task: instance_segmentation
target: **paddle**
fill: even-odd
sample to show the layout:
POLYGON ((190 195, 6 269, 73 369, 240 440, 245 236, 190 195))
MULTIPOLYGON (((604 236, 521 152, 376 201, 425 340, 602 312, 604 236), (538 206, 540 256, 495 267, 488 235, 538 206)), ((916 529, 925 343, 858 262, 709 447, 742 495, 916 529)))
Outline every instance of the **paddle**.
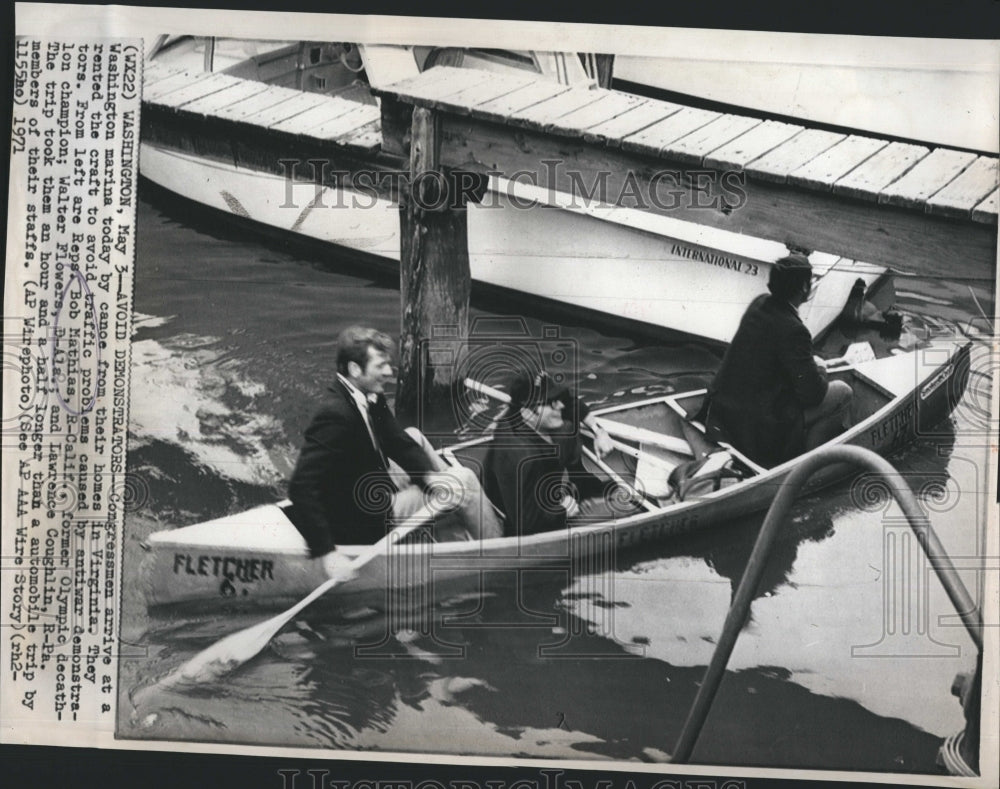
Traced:
POLYGON ((858 342, 849 345, 844 355, 835 359, 825 360, 822 366, 829 372, 837 372, 851 367, 858 364, 876 359, 877 355, 869 342, 858 342))
POLYGON ((644 443, 684 455, 693 456, 694 452, 690 444, 684 439, 659 433, 643 428, 630 425, 612 420, 605 417, 598 417, 597 421, 609 435, 640 443, 644 443))
MULTIPOLYGON (((316 600, 344 582, 344 578, 335 576, 327 580, 297 604, 284 612, 263 622, 232 634, 199 653, 178 668, 159 684, 164 687, 183 683, 198 684, 213 681, 250 660, 266 647, 273 637, 300 612, 316 600)), ((358 570, 378 556, 386 549, 429 521, 434 513, 424 507, 380 540, 365 550, 344 567, 344 572, 358 570)))
MULTIPOLYGON (((676 467, 678 463, 672 463, 662 458, 641 449, 612 438, 611 442, 616 450, 637 460, 642 460, 668 473, 676 467)), ((594 439, 594 433, 586 428, 581 428, 581 432, 589 438, 594 439)))
POLYGON ((648 501, 644 495, 637 490, 601 459, 591 450, 587 447, 583 445, 582 450, 589 460, 593 463, 612 480, 626 491, 636 504, 640 505, 649 511, 657 511, 659 508, 648 501))

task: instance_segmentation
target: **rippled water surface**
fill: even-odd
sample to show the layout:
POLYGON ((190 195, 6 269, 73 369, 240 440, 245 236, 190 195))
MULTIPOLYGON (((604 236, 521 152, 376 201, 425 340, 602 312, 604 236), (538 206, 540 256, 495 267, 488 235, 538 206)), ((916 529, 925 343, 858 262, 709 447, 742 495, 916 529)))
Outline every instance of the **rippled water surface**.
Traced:
MULTIPOLYGON (((448 753, 661 761, 671 752, 708 661, 759 527, 759 517, 614 556, 613 565, 570 576, 564 571, 493 579, 483 597, 440 601, 431 638, 404 630, 364 656, 355 655, 358 644, 378 644, 396 628, 379 616, 347 624, 308 620, 277 638, 257 659, 219 682, 190 690, 161 688, 156 680, 216 639, 262 617, 185 613, 150 615, 134 590, 140 540, 153 531, 185 525, 281 499, 304 430, 331 378, 333 340, 339 328, 357 321, 397 333, 399 297, 390 280, 372 278, 328 252, 314 256, 204 218, 182 205, 161 198, 140 204, 129 462, 140 489, 127 525, 123 634, 135 658, 123 660, 119 732, 126 737, 448 753)), ((933 577, 918 587, 929 595, 929 631, 920 620, 907 636, 886 606, 884 545, 898 510, 877 497, 859 509, 849 483, 800 500, 779 542, 692 761, 707 763, 935 773, 941 739, 964 727, 961 707, 948 691, 956 673, 974 666, 974 651, 945 596, 933 577)), ((977 555, 986 489, 981 434, 990 378, 979 371, 954 419, 892 460, 911 479, 949 551, 977 555)), ((657 342, 574 324, 562 317, 560 332, 579 342, 579 389, 592 402, 617 402, 702 382, 718 362, 718 351, 694 342, 657 342)), ((896 289, 911 335, 963 323, 992 306, 992 288, 909 278, 896 289)), ((512 303, 478 300, 476 316, 510 313, 512 303)), ((536 313, 524 316, 533 332, 554 322, 536 313)))

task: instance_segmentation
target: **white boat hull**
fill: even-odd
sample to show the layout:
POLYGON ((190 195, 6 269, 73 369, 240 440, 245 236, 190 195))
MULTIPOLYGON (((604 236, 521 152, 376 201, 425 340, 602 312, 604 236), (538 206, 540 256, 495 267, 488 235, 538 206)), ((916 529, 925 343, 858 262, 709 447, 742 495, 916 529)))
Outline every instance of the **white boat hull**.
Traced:
MULTIPOLYGON (((626 208, 610 208, 541 189, 493 178, 484 204, 470 206, 468 222, 471 275, 477 282, 640 323, 726 342, 732 339, 746 305, 765 290, 771 262, 788 253, 783 245, 626 208), (536 203, 533 208, 522 208, 526 200, 536 203)), ((398 263, 400 251, 398 208, 393 202, 346 189, 323 188, 318 196, 315 185, 204 158, 145 142, 141 151, 141 172, 150 181, 187 199, 275 228, 398 263)), ((814 336, 826 329, 841 313, 852 285, 860 277, 869 287, 882 279, 886 269, 815 252, 811 260, 822 277, 815 298, 800 311, 814 336)))

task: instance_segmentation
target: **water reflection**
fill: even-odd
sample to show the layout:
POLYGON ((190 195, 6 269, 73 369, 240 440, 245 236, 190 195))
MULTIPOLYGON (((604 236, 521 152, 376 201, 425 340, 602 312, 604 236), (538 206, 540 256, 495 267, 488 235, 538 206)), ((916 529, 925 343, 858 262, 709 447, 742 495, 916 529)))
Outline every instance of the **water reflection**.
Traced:
MULTIPOLYGON (((273 642, 268 652, 226 683, 187 694, 149 695, 139 699, 135 736, 162 736, 165 731, 191 738, 403 750, 599 757, 621 760, 664 761, 676 741, 760 525, 758 518, 731 524, 720 531, 617 555, 608 571, 569 577, 566 572, 498 573, 486 581, 487 593, 441 602, 422 631, 393 631, 399 615, 336 623, 307 616, 273 642), (239 711, 248 702, 264 707, 249 719, 239 711)), ((937 737, 868 711, 828 686, 811 691, 800 675, 816 668, 816 658, 800 643, 773 643, 774 608, 748 625, 694 758, 695 762, 796 766, 839 764, 864 769, 932 770, 937 737)), ((778 617, 795 614, 783 627, 796 629, 810 620, 798 607, 797 559, 806 546, 826 541, 837 531, 832 514, 813 518, 814 510, 800 505, 780 539, 758 598, 778 601, 778 617)), ((220 634, 183 626, 156 635, 165 643, 161 675, 220 634)), ((822 676, 835 676, 840 669, 835 659, 822 676)))
MULTIPOLYGON (((133 380, 151 382, 134 404, 129 467, 146 481, 146 500, 130 514, 125 545, 124 627, 145 656, 122 663, 122 737, 430 752, 663 761, 676 740, 762 522, 759 515, 664 543, 616 554, 590 572, 564 570, 487 578, 485 595, 440 601, 428 632, 381 617, 336 622, 311 611, 247 666, 216 684, 195 689, 162 689, 156 681, 223 635, 259 620, 260 616, 148 615, 133 580, 140 540, 152 530, 191 523, 280 498, 288 462, 329 378, 331 344, 338 328, 362 315, 387 332, 398 326, 398 292, 367 276, 351 276, 336 260, 305 258, 276 244, 265 247, 185 213, 180 221, 143 202, 136 304, 145 315, 133 380), (215 292, 214 308, 205 310, 205 290, 215 292)), ((774 551, 694 759, 698 762, 930 772, 940 738, 964 726, 959 705, 947 695, 952 676, 972 662, 961 631, 931 622, 936 639, 962 647, 959 660, 859 659, 850 650, 884 638, 884 536, 894 527, 889 503, 864 508, 850 484, 800 499, 774 551)), ((560 329, 579 343, 579 386, 587 399, 598 404, 699 387, 718 362, 717 351, 696 343, 659 344, 566 323, 560 329)), ((975 556, 986 490, 981 452, 957 442, 954 429, 945 429, 910 448, 894 460, 937 509, 930 513, 951 551, 975 556), (954 502, 936 499, 932 483, 961 492, 954 502)), ((911 333, 970 313, 961 288, 911 281, 901 299, 911 333), (932 306, 941 319, 923 315, 930 296, 949 302, 932 306)), ((929 585, 930 611, 952 612, 937 586, 929 585)), ((552 321, 536 316, 527 320, 532 331, 552 321)), ((979 298, 988 304, 993 288, 982 286, 979 298)))

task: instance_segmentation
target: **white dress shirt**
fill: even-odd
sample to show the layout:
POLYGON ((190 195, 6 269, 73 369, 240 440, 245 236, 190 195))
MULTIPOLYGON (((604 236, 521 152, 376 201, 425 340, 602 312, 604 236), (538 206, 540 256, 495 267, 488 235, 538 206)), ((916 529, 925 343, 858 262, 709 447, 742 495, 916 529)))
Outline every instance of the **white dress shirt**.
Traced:
POLYGON ((378 395, 372 394, 367 396, 344 376, 338 372, 337 377, 344 385, 355 402, 362 416, 364 421, 374 448, 385 462, 385 457, 381 447, 380 443, 375 435, 370 418, 369 409, 370 404, 376 400, 378 395))

